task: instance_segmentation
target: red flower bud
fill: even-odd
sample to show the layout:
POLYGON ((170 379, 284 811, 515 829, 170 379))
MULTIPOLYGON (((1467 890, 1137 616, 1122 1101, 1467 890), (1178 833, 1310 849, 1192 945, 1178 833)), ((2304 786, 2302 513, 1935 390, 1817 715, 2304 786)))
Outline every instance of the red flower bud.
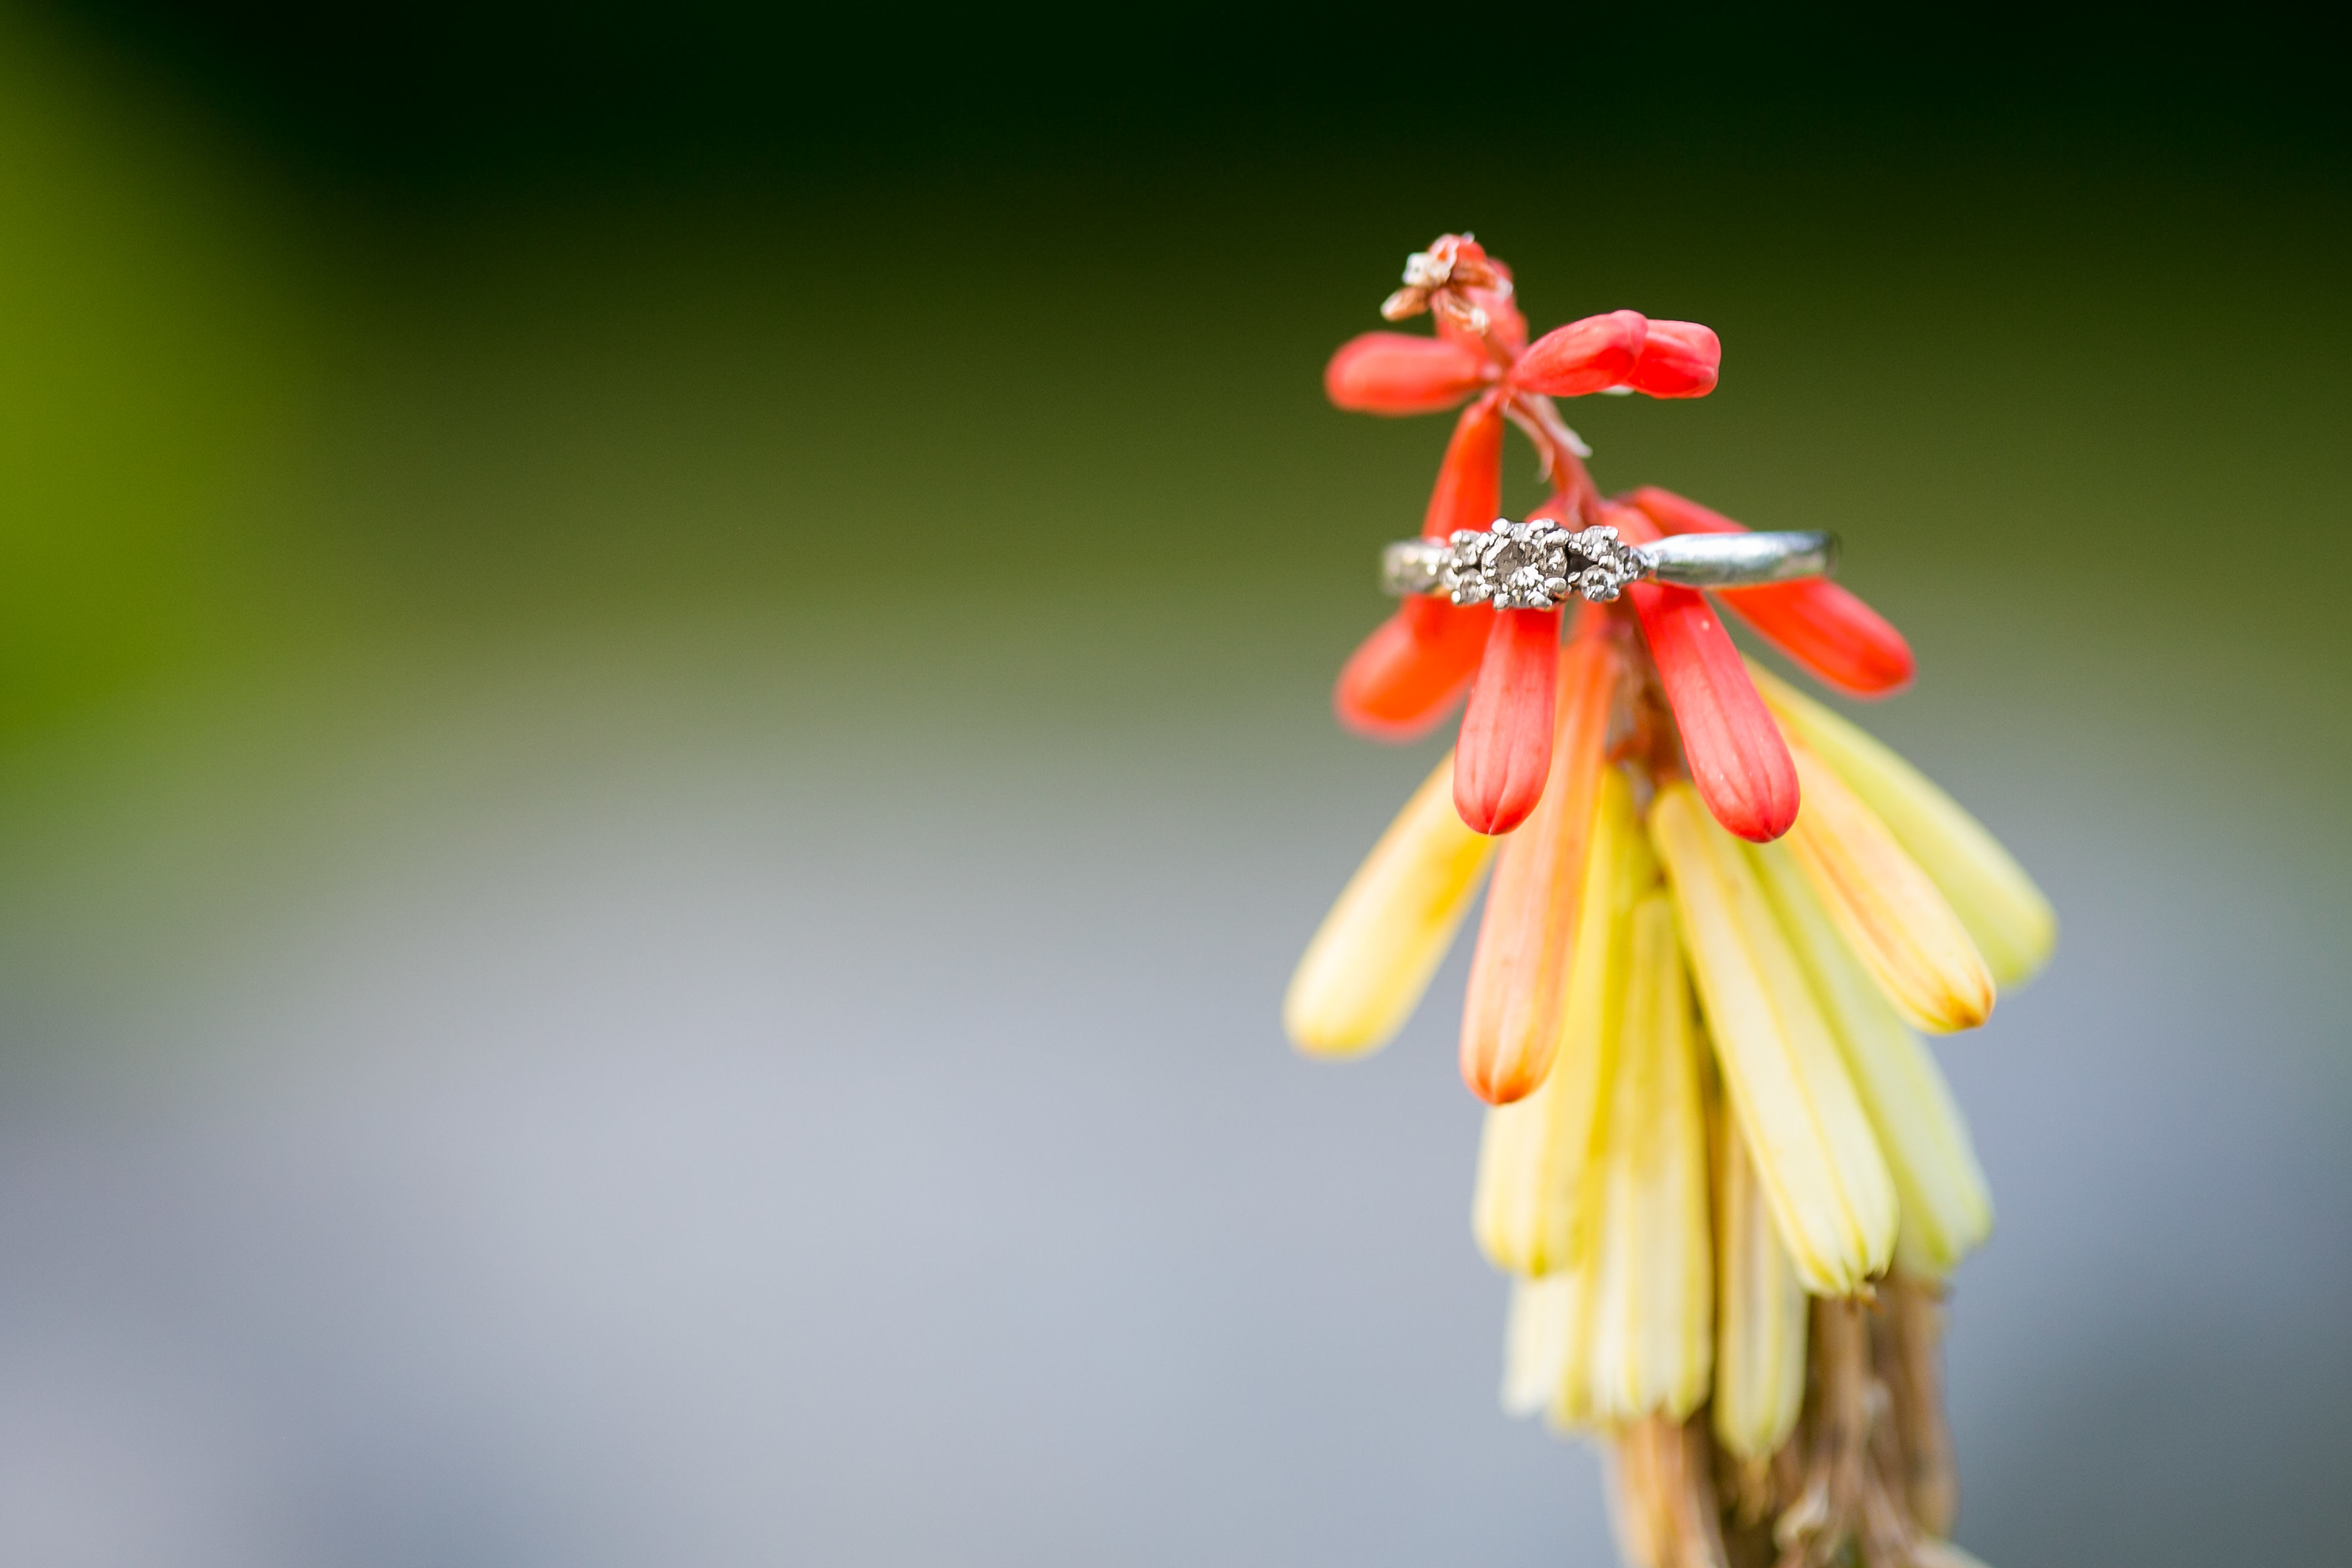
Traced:
MULTIPOLYGON (((1778 838, 1794 824, 1801 803, 1797 771, 1780 731, 1750 678, 1740 654, 1703 594, 1696 590, 1654 583, 1634 583, 1628 588, 1679 732, 1685 763, 1697 793, 1721 825, 1738 837, 1762 843, 1778 838)), ((1603 503, 1603 521, 1616 526, 1627 542, 1643 543, 1658 537, 1658 530, 1643 510, 1629 506, 1603 503)))
POLYGON ((1493 625, 1465 710, 1455 753, 1454 784, 1455 805, 1464 822, 1476 832, 1496 836, 1516 828, 1533 812, 1542 795, 1551 759, 1558 666, 1559 612, 1555 610, 1492 611, 1493 625))
POLYGON ((1327 394, 1336 405, 1347 410, 1397 416, 1435 412, 1453 406, 1484 384, 1496 374, 1490 359, 1477 348, 1447 339, 1391 332, 1368 332, 1343 345, 1328 363, 1325 380, 1327 394))
MULTIPOLYGON (((1826 684, 1858 697, 1887 697, 1909 684, 1916 669, 1913 654, 1901 634, 1856 595, 1825 578, 1720 591, 1720 598, 1760 635, 1826 684)), ((1666 533, 1745 531, 1743 525, 1710 509, 1654 486, 1634 490, 1630 500, 1666 533)))
POLYGON ((1720 341, 1712 330, 1697 323, 1651 320, 1647 324, 1647 334, 1625 383, 1639 391, 1661 398, 1704 396, 1715 388, 1717 381, 1720 359, 1720 341))
POLYGON ((1414 740, 1433 727, 1462 694, 1478 667, 1491 626, 1491 613, 1482 608, 1456 606, 1438 597, 1412 598, 1367 638, 1343 668, 1334 691, 1334 709, 1344 727, 1372 739, 1397 742, 1414 740))
POLYGON ((1510 379, 1520 388, 1552 395, 1570 396, 1596 393, 1628 383, 1644 344, 1649 324, 1638 311, 1621 310, 1577 321, 1552 331, 1531 345, 1513 368, 1510 379))
POLYGON ((1485 531, 1499 513, 1504 427, 1501 395, 1491 393, 1463 412, 1448 447, 1424 518, 1423 537, 1444 541, 1455 530, 1485 531))
POLYGON ((1713 815, 1731 834, 1759 843, 1779 838, 1795 822, 1800 804, 1799 781, 1788 748, 1723 625, 1698 590, 1640 582, 1628 588, 1679 731, 1692 782, 1713 815))

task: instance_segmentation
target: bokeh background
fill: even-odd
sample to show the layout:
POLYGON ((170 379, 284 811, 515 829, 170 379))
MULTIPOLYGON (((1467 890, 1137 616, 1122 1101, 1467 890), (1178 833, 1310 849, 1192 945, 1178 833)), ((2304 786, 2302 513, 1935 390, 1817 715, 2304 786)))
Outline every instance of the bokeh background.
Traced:
POLYGON ((2020 15, 1299 11, 1227 5, 755 15, 713 5, 357 8, 0 2, 0 1561, 83 1565, 1599 1564, 1610 1560, 1594 1458, 1496 1412, 1502 1289, 1465 1233, 1477 1115, 1451 1065, 1461 954, 1395 1047, 1346 1069, 1296 1059, 1275 1022, 1286 971, 1328 900, 1433 755, 1338 734, 1327 683, 1381 606, 1370 552, 1416 522, 1446 423, 1343 417, 1319 400, 1322 358, 1373 316, 1407 249, 1467 226, 1516 265, 1537 327, 1623 305, 1717 326, 1727 354, 1714 398, 1576 406, 1604 485, 1663 482, 1759 524, 1841 530, 1853 582, 1913 637, 1917 689, 1863 715, 2001 832, 2063 911, 2057 966, 1941 1055, 1974 1121, 2002 1222, 1958 1281, 1950 1352, 1967 1545, 2001 1566, 2342 1560, 2352 1552, 2352 1045, 2346 1029, 2352 178, 2334 40, 2242 8, 2178 28, 2020 15))

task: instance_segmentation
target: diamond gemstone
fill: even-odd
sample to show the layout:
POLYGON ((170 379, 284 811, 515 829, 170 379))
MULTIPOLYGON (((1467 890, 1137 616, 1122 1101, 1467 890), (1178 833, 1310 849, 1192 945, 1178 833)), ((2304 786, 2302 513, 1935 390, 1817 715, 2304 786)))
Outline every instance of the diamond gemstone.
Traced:
POLYGON ((1441 576, 1456 604, 1489 603, 1498 608, 1551 608, 1568 589, 1567 531, 1548 521, 1516 523, 1500 519, 1485 533, 1461 530, 1452 537, 1449 556, 1441 576))
POLYGON ((1575 594, 1598 604, 1615 600, 1625 584, 1642 574, 1638 559, 1619 541, 1614 528, 1601 525, 1572 533, 1546 520, 1519 523, 1498 519, 1487 531, 1456 531, 1449 539, 1445 558, 1438 573, 1439 584, 1457 605, 1489 604, 1497 608, 1551 608, 1575 594))

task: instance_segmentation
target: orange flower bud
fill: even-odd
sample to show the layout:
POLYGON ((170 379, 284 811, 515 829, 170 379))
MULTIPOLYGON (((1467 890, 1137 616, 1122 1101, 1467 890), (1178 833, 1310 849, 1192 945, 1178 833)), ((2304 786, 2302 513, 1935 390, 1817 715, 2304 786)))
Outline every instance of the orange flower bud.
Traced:
POLYGON ((1461 1066, 1465 1083, 1484 1100, 1498 1105, 1520 1100, 1543 1082, 1559 1047, 1587 854, 1591 843, 1610 714, 1622 666, 1602 611, 1588 605, 1580 614, 1573 637, 1559 656, 1559 686, 1550 773, 1538 807, 1502 847, 1473 961, 1461 1041, 1461 1066))
POLYGON ((1587 318, 1555 330, 1534 342, 1517 362, 1511 374, 1512 384, 1526 390, 1553 395, 1571 396, 1595 393, 1627 384, 1642 351, 1649 325, 1643 316, 1631 310, 1587 318))
POLYGON ((1877 815, 1825 763, 1800 742, 1793 758, 1802 780, 1807 806, 1789 841, 1795 858, 1836 930, 1906 1022, 1926 1032, 1949 1033, 1983 1025, 1994 1006, 1997 989, 1980 954, 1948 900, 1877 815))
POLYGON ((1441 338, 1378 331, 1360 335, 1340 347, 1328 364, 1324 383, 1331 402, 1342 409, 1391 416, 1403 416, 1440 411, 1460 403, 1496 374, 1490 359, 1474 347, 1441 338))

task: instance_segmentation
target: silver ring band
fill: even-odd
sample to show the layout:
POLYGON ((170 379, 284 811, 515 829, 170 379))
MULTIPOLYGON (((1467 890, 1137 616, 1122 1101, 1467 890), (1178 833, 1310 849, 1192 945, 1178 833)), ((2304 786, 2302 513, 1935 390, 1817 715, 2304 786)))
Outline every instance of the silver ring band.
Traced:
POLYGON ((1497 608, 1552 609, 1574 595, 1597 604, 1611 602, 1632 582, 1647 580, 1696 588, 1738 588, 1832 574, 1839 551, 1836 536, 1822 531, 1675 535, 1641 545, 1626 545, 1608 525, 1570 531, 1547 521, 1520 523, 1499 519, 1486 531, 1456 531, 1448 541, 1415 540, 1391 543, 1382 553, 1382 585, 1396 596, 1444 593, 1456 605, 1489 604, 1497 608))
POLYGON ((1724 588, 1758 585, 1834 574, 1839 553, 1838 536, 1823 530, 1727 534, 1685 534, 1665 537, 1635 549, 1651 564, 1650 575, 1659 582, 1696 588, 1724 588))

